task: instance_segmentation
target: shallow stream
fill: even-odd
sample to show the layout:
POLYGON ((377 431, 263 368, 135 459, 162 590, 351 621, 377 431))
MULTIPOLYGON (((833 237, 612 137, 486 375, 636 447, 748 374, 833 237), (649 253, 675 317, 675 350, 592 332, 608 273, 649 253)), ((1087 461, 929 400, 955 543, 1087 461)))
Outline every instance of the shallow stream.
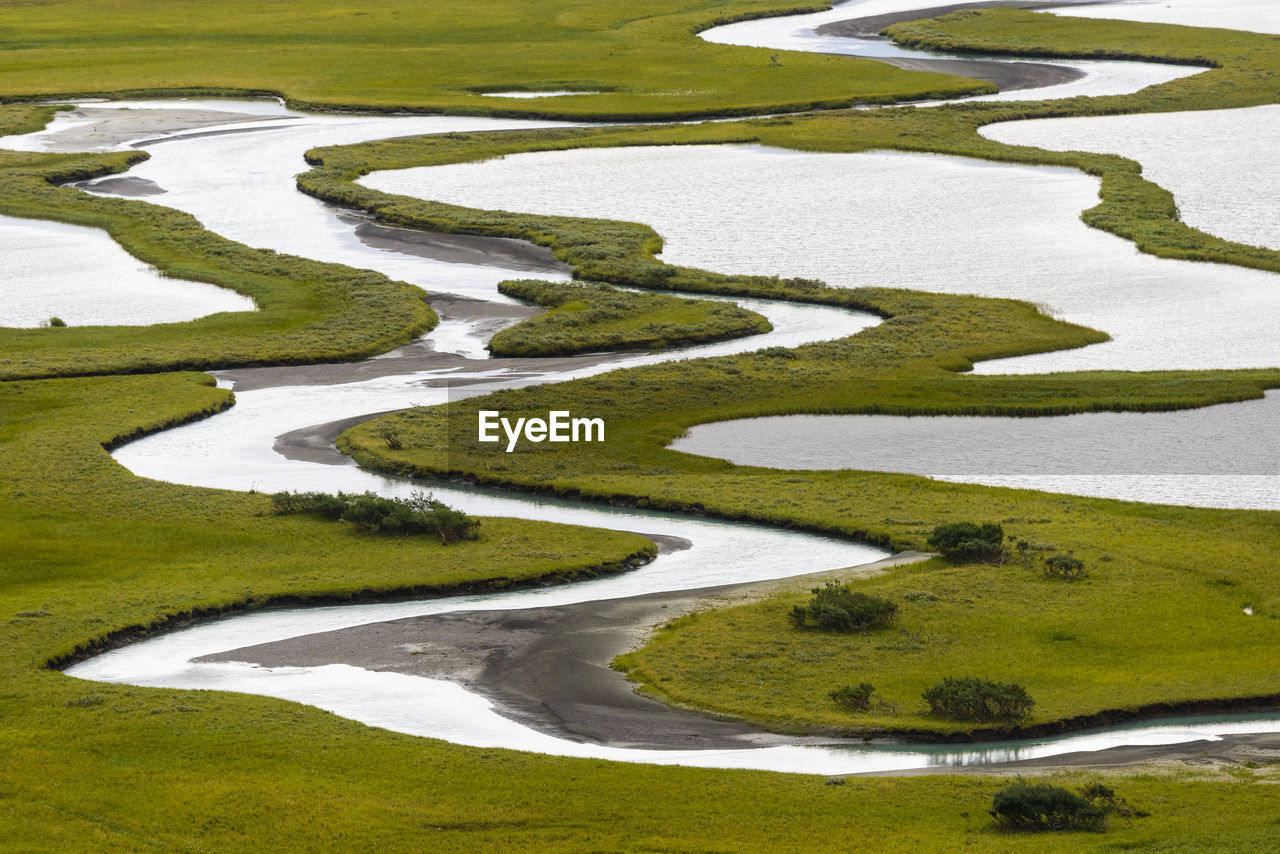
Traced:
MULTIPOLYGON (((146 685, 237 690, 295 699, 376 725, 462 743, 634 761, 798 771, 828 774, 1036 757, 1123 744, 1173 743, 1233 733, 1280 730, 1274 716, 1197 719, 1053 739, 976 747, 868 746, 790 746, 728 751, 635 751, 552 738, 506 719, 487 702, 452 683, 347 667, 275 668, 191 662, 200 655, 350 625, 449 610, 508 609, 771 578, 867 563, 882 555, 873 549, 814 536, 751 526, 545 501, 479 490, 437 488, 437 496, 470 512, 544 519, 682 537, 692 548, 664 553, 652 565, 622 576, 543 590, 397 604, 278 611, 233 617, 147 640, 76 665, 69 672, 79 677, 146 685)), ((250 244, 378 270, 429 289, 502 302, 492 288, 502 278, 527 275, 529 268, 458 264, 370 245, 340 213, 292 191, 292 177, 306 148, 388 135, 550 124, 476 119, 305 117, 280 113, 212 135, 213 125, 148 146, 154 158, 128 174, 165 192, 154 200, 190 211, 215 231, 250 244)), ((140 475, 202 485, 246 489, 368 489, 400 495, 414 485, 365 472, 352 465, 289 459, 273 450, 279 436, 301 427, 500 387, 558 380, 615 367, 690 354, 629 356, 605 364, 586 358, 541 371, 461 358, 440 368, 349 383, 298 385, 241 391, 231 412, 129 445, 116 458, 140 475)), ((963 244, 966 252, 1000 242, 1016 246, 1016 257, 993 258, 987 290, 1002 296, 1024 296, 1003 271, 1025 267, 1028 251, 1073 242, 1057 233, 1095 190, 1089 180, 1063 170, 1026 170, 942 158, 890 155, 876 164, 887 176, 882 187, 867 173, 835 195, 873 202, 864 214, 828 210, 822 219, 853 237, 836 272, 884 250, 861 239, 866 226, 902 207, 906 231, 941 228, 949 218, 990 229, 988 238, 963 244), (1036 195, 1049 198, 1044 208, 1019 209, 1024 217, 1053 216, 1053 223, 1011 240, 1002 229, 1019 227, 1018 217, 986 221, 968 209, 947 207, 966 194, 982 195, 989 180, 997 185, 992 203, 1034 204, 1036 195), (918 169, 933 176, 930 193, 903 193, 902 184, 918 169)), ((766 336, 707 346, 700 352, 731 352, 846 336, 876 321, 864 315, 832 309, 741 301, 769 316, 778 330, 766 336)), ((1274 335, 1251 349, 1169 351, 1166 341, 1133 346, 1114 363, 1127 369, 1176 360, 1200 368, 1220 357, 1241 364, 1276 364, 1274 335)), ((811 188, 786 170, 806 156, 724 148, 724 158, 787 165, 759 179, 762 193, 780 181, 806 197, 806 207, 832 203, 807 196, 811 188)), ((1223 289, 1253 273, 1234 269, 1214 286, 1222 302, 1247 301, 1236 323, 1278 314, 1260 282, 1247 282, 1223 298, 1223 289)), ((936 267, 903 286, 929 290, 974 289, 949 281, 963 272, 938 258, 936 267)), ((476 357, 480 338, 463 323, 449 328, 450 349, 476 357)), ((704 213, 727 188, 694 184, 680 188, 704 213)), ((1109 294, 1086 273, 1084 286, 1101 305, 1130 287, 1112 280, 1109 294)), ((515 195, 532 170, 523 170, 497 206, 537 211, 515 195)), ((668 238, 667 260, 679 255, 680 240, 632 206, 622 218, 650 221, 668 238)), ((1130 329, 1151 324, 1141 302, 1124 295, 1130 329)), ((772 250, 748 253, 745 272, 771 272, 772 250)), ((1133 248, 1121 242, 1107 257, 1123 272, 1144 262, 1119 263, 1133 248)), ((785 275, 813 275, 785 254, 775 261, 785 275)), ((888 284, 877 269, 856 275, 856 284, 888 284)), ((1081 286, 1066 282, 1040 296, 1065 298, 1081 286)), ((732 261, 685 261, 731 272, 732 261)), ((1187 301, 1204 299, 1192 275, 1185 295, 1187 301)), ((1163 268, 1146 287, 1178 278, 1163 268)), ((442 199, 433 178, 418 191, 442 199)), ((733 184, 741 178, 712 172, 715 183, 733 184)), ((645 178, 624 185, 628 195, 643 187, 645 178)), ((1053 258, 1052 266, 1078 261, 1071 255, 1053 258)), ((814 183, 831 176, 820 165, 814 183)), ((759 250, 748 234, 740 244, 759 250)), ((519 158, 482 165, 494 169, 519 158)), ((1096 240, 1087 254, 1104 251, 1096 240)))

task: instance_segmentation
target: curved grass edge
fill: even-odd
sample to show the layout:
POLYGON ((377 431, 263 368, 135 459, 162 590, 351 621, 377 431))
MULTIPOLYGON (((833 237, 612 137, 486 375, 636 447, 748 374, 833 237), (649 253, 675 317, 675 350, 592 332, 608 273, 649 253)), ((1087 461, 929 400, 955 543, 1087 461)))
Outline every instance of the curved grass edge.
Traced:
MULTIPOLYGON (((83 326, 49 329, 0 329, 0 380, 345 361, 375 355, 404 344, 435 326, 438 320, 419 289, 376 273, 251 248, 211 233, 189 214, 145 202, 96 196, 59 185, 123 171, 148 156, 143 152, 72 155, 0 151, 0 212, 11 216, 55 221, 104 229, 128 254, 157 268, 163 276, 222 286, 255 300, 257 311, 221 312, 186 322, 136 326, 83 326)), ((24 132, 41 127, 56 113, 54 107, 0 106, 0 131, 24 132)))
POLYGON ((531 280, 508 280, 498 284, 499 293, 549 308, 549 312, 498 331, 486 346, 495 357, 552 357, 604 351, 659 350, 726 340, 770 332, 773 325, 763 316, 730 303, 672 297, 649 292, 642 293, 626 292, 603 283, 583 282, 568 284, 531 280))

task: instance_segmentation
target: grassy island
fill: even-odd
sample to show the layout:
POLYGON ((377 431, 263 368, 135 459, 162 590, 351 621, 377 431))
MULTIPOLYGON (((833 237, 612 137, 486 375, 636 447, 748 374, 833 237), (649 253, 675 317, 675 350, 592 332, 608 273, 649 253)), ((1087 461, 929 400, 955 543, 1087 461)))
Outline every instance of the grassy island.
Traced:
POLYGON ((773 328, 764 317, 731 303, 685 299, 658 294, 628 292, 602 283, 582 282, 563 284, 533 280, 512 280, 498 284, 501 293, 554 309, 549 312, 498 332, 487 345, 494 356, 554 356, 610 350, 659 350, 768 332, 773 328))

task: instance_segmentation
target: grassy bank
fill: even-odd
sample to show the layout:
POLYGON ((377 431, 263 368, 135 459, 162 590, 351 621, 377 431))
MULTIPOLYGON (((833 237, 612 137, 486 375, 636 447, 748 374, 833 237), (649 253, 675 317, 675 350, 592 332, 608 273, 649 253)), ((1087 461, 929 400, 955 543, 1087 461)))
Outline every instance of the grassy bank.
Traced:
MULTIPOLYGON (((377 354, 407 342, 434 326, 437 319, 419 289, 372 272, 247 247, 206 231, 194 217, 175 210, 135 200, 101 197, 56 185, 124 170, 147 156, 141 152, 76 155, 0 151, 0 213, 12 216, 54 220, 103 229, 134 257, 157 268, 163 276, 220 285, 254 299, 257 311, 219 313, 186 322, 136 327, 104 326, 28 329, 0 328, 0 379, 140 372, 253 365, 344 361, 377 354)), ((50 107, 0 106, 0 133, 37 130, 53 115, 50 107)))
MULTIPOLYGON (((420 593, 590 571, 651 547, 639 536, 485 518, 479 542, 442 547, 430 539, 402 542, 359 536, 343 525, 270 514, 266 496, 191 488, 133 478, 108 458, 101 445, 217 410, 230 398, 197 374, 0 383, 0 543, 9 557, 0 569, 0 633, 5 643, 0 742, 0 837, 8 848, 27 851, 215 848, 224 851, 367 849, 448 851, 535 846, 543 850, 789 848, 842 851, 854 836, 885 851, 966 846, 978 851, 1093 850, 1100 842, 1159 842, 1168 850, 1201 850, 1207 840, 1244 847, 1269 838, 1278 795, 1264 772, 1198 780, 1148 776, 1112 779, 1123 795, 1155 814, 1149 819, 1116 822, 1107 835, 1073 834, 1046 839, 997 833, 984 814, 1002 780, 960 778, 855 780, 833 787, 820 777, 625 765, 460 747, 363 726, 316 709, 270 698, 88 683, 45 669, 45 662, 124 629, 163 626, 180 616, 308 598, 329 601, 415 589, 420 593)), ((1072 774, 1056 781, 1076 785, 1087 778, 1072 774)))
POLYGON ((851 338, 784 350, 642 367, 557 385, 507 391, 388 416, 345 433, 339 444, 366 465, 395 472, 457 477, 548 493, 806 528, 899 548, 925 549, 932 526, 959 519, 1004 521, 1011 535, 1085 558, 1095 570, 1087 583, 1056 583, 1017 568, 907 569, 864 584, 903 603, 900 628, 853 640, 791 629, 785 618, 795 597, 678 623, 628 664, 671 700, 752 718, 772 726, 951 732, 966 729, 920 715, 914 698, 942 676, 971 674, 1026 683, 1037 700, 1033 725, 1148 704, 1271 694, 1280 671, 1275 570, 1280 544, 1276 513, 1172 508, 944 483, 903 475, 851 472, 778 472, 668 451, 664 446, 693 423, 799 412, 930 413, 1031 415, 1116 409, 1159 410, 1249 397, 1280 385, 1280 371, 1091 373, 1032 376, 961 376, 951 372, 990 352, 1017 351, 1080 332, 1012 301, 885 292, 877 305, 890 319, 851 338), (560 408, 605 419, 607 443, 526 446, 504 454, 476 441, 477 412, 489 408, 512 418, 560 408), (827 690, 870 680, 904 708, 898 717, 853 719, 825 699, 827 690), (377 440, 378 425, 390 425, 405 446, 393 451, 377 440), (1144 614, 1142 631, 1119 613, 1144 614), (921 592, 926 604, 904 601, 911 592, 921 592), (1176 626, 1176 651, 1167 643, 1176 626))
POLYGON ((556 356, 611 350, 660 350, 769 332, 773 326, 762 316, 731 303, 677 298, 658 294, 626 292, 602 283, 583 282, 564 284, 533 280, 513 280, 499 283, 500 293, 554 309, 548 313, 529 319, 495 334, 487 347, 496 356, 556 356))
POLYGON ((409 0, 381 0, 356 7, 332 0, 305 4, 229 0, 207 15, 191 15, 189 5, 175 1, 118 0, 106 6, 91 0, 71 0, 54 4, 8 5, 0 13, 1 44, 12 61, 0 68, 0 96, 9 99, 128 92, 279 93, 297 107, 569 117, 603 120, 749 114, 945 96, 992 89, 988 83, 945 75, 910 72, 866 60, 776 51, 708 44, 694 34, 711 24, 797 8, 777 0, 672 0, 584 3, 573 0, 436 0, 428 10, 409 0), (595 93, 546 100, 485 97, 488 92, 566 90, 595 93))

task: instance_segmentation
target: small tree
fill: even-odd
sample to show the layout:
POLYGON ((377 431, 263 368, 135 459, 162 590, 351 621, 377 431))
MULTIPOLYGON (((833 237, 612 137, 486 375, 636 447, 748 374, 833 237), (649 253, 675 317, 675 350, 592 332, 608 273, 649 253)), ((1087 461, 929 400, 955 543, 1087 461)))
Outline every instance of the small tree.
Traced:
POLYGON ((812 589, 813 597, 807 605, 794 607, 790 615, 793 624, 801 628, 812 626, 828 631, 847 633, 860 632, 888 626, 896 618, 897 606, 887 599, 853 591, 847 584, 828 581, 824 587, 812 589))
POLYGON ((993 562, 1003 557, 1004 547, 1004 533, 1001 525, 989 523, 980 525, 970 522, 957 522, 940 525, 934 528, 927 543, 949 558, 959 562, 993 562))

